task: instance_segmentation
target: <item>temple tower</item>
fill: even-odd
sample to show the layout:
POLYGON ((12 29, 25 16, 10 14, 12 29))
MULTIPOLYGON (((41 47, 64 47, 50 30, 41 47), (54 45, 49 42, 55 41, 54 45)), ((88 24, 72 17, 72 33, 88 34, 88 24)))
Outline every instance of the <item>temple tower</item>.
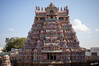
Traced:
POLYGON ((32 26, 31 31, 28 32, 27 40, 25 41, 24 48, 20 50, 19 55, 19 62, 51 62, 55 61, 56 62, 60 61, 64 63, 65 62, 81 62, 85 61, 85 50, 81 48, 80 48, 78 39, 76 35, 76 33, 72 27, 72 24, 70 22, 68 6, 64 7, 64 11, 61 7, 60 11, 59 8, 53 5, 53 3, 49 3, 51 4, 43 10, 43 7, 40 11, 40 7, 37 6, 35 12, 35 17, 34 22, 32 26))

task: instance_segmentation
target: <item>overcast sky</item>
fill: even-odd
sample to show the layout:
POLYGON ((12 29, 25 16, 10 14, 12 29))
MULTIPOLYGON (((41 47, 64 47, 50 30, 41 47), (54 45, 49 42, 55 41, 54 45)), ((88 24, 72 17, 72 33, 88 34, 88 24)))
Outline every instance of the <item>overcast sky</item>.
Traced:
POLYGON ((49 5, 51 2, 54 3, 55 6, 64 8, 64 7, 68 5, 69 11, 70 20, 73 25, 74 30, 75 29, 78 39, 80 42, 80 46, 83 47, 87 48, 94 47, 99 47, 99 0, 0 0, 0 46, 3 47, 4 47, 5 43, 5 38, 7 37, 11 38, 9 37, 27 37, 28 33, 32 26, 34 20, 35 14, 35 6, 39 6, 44 8, 45 7, 49 6, 49 5))

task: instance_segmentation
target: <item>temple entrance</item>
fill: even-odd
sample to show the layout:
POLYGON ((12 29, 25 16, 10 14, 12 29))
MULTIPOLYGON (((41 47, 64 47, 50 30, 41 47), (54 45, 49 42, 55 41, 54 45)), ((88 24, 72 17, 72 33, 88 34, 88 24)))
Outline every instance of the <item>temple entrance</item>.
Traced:
POLYGON ((56 60, 56 54, 51 53, 47 53, 47 60, 56 60))

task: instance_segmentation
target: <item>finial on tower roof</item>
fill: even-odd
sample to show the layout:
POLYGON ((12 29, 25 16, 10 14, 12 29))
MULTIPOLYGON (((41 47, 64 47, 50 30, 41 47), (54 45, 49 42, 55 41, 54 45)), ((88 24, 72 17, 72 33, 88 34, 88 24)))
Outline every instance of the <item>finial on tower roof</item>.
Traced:
POLYGON ((53 3, 49 3, 51 4, 48 6, 53 7, 54 6, 53 3))
POLYGON ((66 10, 64 6, 64 12, 66 10))
POLYGON ((66 10, 68 16, 69 13, 68 6, 66 6, 66 10))
POLYGON ((61 10, 62 12, 62 8, 61 6, 61 10))
POLYGON ((43 7, 41 9, 43 12, 43 7))
POLYGON ((38 7, 39 12, 40 11, 40 7, 38 7))
POLYGON ((68 9, 68 6, 66 6, 66 9, 68 9))

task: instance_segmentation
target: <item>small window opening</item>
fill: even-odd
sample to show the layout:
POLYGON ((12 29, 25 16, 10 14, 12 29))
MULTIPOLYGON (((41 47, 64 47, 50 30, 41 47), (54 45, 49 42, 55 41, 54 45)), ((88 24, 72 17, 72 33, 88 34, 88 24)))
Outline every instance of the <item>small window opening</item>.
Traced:
POLYGON ((52 10, 51 9, 50 14, 54 14, 54 11, 52 10))
POLYGON ((53 19, 53 16, 51 16, 51 19, 53 19))
POLYGON ((59 20, 63 20, 63 17, 59 17, 59 20))

